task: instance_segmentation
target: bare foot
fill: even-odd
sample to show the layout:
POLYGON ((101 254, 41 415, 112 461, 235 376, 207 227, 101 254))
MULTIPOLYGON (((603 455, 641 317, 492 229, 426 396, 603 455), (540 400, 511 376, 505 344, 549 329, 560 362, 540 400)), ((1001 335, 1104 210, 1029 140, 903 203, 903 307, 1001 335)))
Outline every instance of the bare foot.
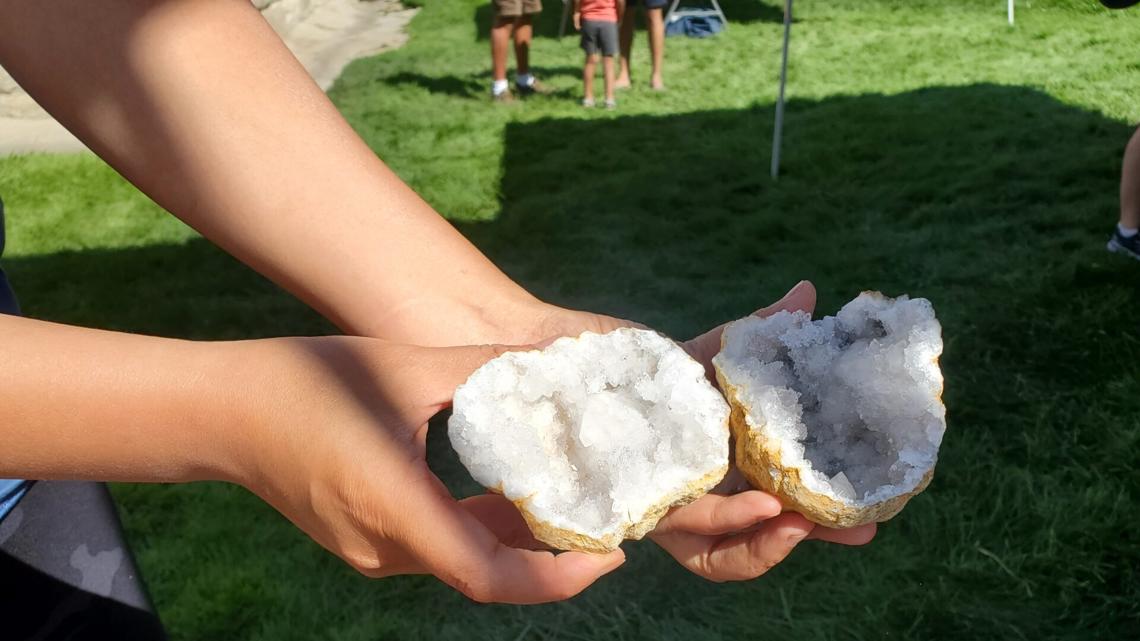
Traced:
POLYGON ((615 80, 614 87, 617 89, 626 89, 630 87, 631 83, 630 79, 628 75, 621 75, 615 80))
POLYGON ((659 91, 664 90, 665 88, 662 77, 659 75, 652 76, 650 85, 652 90, 659 91))

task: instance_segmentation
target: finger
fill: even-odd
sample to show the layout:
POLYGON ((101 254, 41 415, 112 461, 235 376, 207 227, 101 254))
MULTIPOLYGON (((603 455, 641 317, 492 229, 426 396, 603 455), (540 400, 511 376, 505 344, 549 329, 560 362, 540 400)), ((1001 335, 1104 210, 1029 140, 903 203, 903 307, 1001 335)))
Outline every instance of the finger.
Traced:
POLYGON ((556 555, 545 551, 522 550, 506 546, 480 521, 451 498, 430 492, 425 496, 419 496, 409 497, 415 518, 415 529, 405 536, 406 545, 428 571, 475 601, 520 604, 542 603, 567 599, 582 591, 600 577, 621 565, 625 555, 619 550, 606 554, 568 552, 556 555))
POLYGON ((673 511, 660 521, 654 532, 666 534, 674 532, 687 532, 696 534, 715 535, 739 532, 765 520, 778 516, 781 512, 781 504, 777 498, 764 492, 753 490, 730 496, 708 494, 694 502, 673 511))
POLYGON ((491 531, 504 544, 510 547, 535 550, 547 550, 549 546, 536 539, 516 506, 503 496, 496 494, 484 494, 460 500, 460 505, 491 531))
POLYGON ((842 529, 833 529, 820 526, 815 528, 808 539, 817 540, 851 546, 859 546, 869 543, 877 533, 877 523, 871 523, 852 528, 842 529))
MULTIPOLYGON (((800 281, 777 302, 756 311, 751 315, 763 318, 774 314, 780 311, 807 311, 810 315, 814 310, 816 299, 816 291, 811 281, 800 281)), ((711 360, 720 351, 722 334, 727 322, 685 343, 685 347, 692 357, 705 365, 710 378, 715 379, 715 374, 711 366, 711 360)))
POLYGON ((797 544, 810 534, 815 525, 797 513, 785 513, 766 522, 754 531, 723 537, 708 536, 684 533, 668 535, 653 538, 669 553, 684 566, 700 576, 714 581, 749 580, 764 574, 788 556, 797 544))

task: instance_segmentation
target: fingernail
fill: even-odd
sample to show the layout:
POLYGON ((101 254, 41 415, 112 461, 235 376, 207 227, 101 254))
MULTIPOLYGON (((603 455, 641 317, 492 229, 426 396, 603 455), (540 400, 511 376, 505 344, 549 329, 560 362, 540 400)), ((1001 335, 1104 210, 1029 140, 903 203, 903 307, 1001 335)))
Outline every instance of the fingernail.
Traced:
POLYGON ((625 553, 619 549, 612 553, 615 557, 612 561, 612 565, 610 567, 611 570, 621 566, 626 560, 625 553))

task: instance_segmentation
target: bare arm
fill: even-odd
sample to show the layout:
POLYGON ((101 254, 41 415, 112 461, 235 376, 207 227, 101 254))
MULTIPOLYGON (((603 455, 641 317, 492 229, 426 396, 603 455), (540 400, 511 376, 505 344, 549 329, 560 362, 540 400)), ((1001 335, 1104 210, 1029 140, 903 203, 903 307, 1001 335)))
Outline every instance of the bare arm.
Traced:
MULTIPOLYGON (((35 98, 91 148, 157 202, 351 332, 428 345, 500 342, 520 345, 555 335, 614 328, 617 320, 545 306, 515 285, 382 164, 345 122, 255 10, 243 0, 123 0, 114 2, 0 0, 0 62, 35 98)), ((212 443, 195 440, 221 424, 236 434, 248 434, 254 426, 196 413, 208 410, 217 378, 196 372, 205 351, 181 354, 184 346, 153 339, 119 339, 70 339, 68 330, 11 329, 26 321, 3 319, 0 332, 0 371, 19 372, 15 379, 0 379, 0 425, 6 450, 0 473, 15 476, 155 480, 225 477, 227 458, 206 456, 212 443), (31 371, 19 366, 59 357, 55 341, 90 354, 90 369, 31 371)), ((727 556, 714 558, 721 535, 706 528, 700 538, 668 536, 663 542, 689 568, 709 577, 732 576, 738 567, 727 556)), ((289 492, 274 485, 300 479, 275 467, 261 475, 264 496, 282 510, 289 492)), ((309 512, 290 516, 300 523, 317 523, 309 533, 342 556, 353 556, 309 512)), ((282 384, 312 376, 313 369, 277 362, 261 371, 282 384)), ((298 436, 301 452, 345 442, 338 429, 298 436)), ((367 469, 378 496, 385 494, 374 461, 355 448, 337 453, 367 469)), ((692 533, 711 501, 705 500, 674 521, 675 531, 692 533)), ((279 416, 310 414, 313 425, 333 425, 314 398, 313 408, 297 402, 279 416)), ((734 517, 732 527, 762 519, 762 508, 719 508, 734 517)), ((420 564, 413 571, 432 571, 457 584, 446 567, 420 564)), ((556 591, 508 598, 552 598, 570 593, 565 584, 556 591)), ((606 569, 593 565, 577 577, 591 577, 606 569)), ((258 360, 247 353, 235 362, 244 365, 258 360)), ((363 568, 375 559, 351 560, 363 568)))
POLYGON ((33 97, 107 162, 157 202, 233 254, 294 293, 350 333, 432 345, 520 341, 515 324, 544 308, 499 270, 385 166, 350 127, 250 3, 237 0, 126 0, 106 3, 77 0, 0 1, 0 62, 33 97))
POLYGON ((518 512, 502 497, 478 497, 457 503, 424 462, 426 420, 449 400, 456 384, 500 350, 492 347, 430 349, 359 338, 335 337, 199 343, 83 329, 0 315, 0 477, 87 479, 166 482, 217 479, 241 483, 274 506, 318 542, 370 577, 429 572, 476 600, 527 603, 564 599, 622 563, 623 555, 552 554, 508 547, 502 540, 536 546, 518 512))
POLYGON ((165 482, 235 478, 237 465, 231 456, 242 433, 236 397, 227 388, 236 383, 237 370, 226 366, 227 352, 216 345, 92 330, 0 315, 0 444, 0 476, 45 479, 140 480, 165 482))

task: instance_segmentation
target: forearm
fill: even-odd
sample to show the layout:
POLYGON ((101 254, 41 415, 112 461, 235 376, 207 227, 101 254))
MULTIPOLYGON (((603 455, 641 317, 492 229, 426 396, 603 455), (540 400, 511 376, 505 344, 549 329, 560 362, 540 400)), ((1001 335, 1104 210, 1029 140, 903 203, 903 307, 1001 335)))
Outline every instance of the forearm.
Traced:
POLYGON ((35 98, 91 148, 157 202, 246 263, 285 287, 349 332, 431 345, 502 341, 507 338, 499 327, 536 303, 391 172, 359 138, 251 5, 237 0, 190 0, 99 2, 45 0, 34 2, 0 2, 0 61, 35 98))
POLYGON ((242 380, 240 363, 248 362, 250 356, 234 347, 252 343, 196 343, 85 329, 0 315, 0 478, 83 479, 168 482, 207 479, 234 479, 250 426, 241 393, 252 394, 256 381, 242 380))

